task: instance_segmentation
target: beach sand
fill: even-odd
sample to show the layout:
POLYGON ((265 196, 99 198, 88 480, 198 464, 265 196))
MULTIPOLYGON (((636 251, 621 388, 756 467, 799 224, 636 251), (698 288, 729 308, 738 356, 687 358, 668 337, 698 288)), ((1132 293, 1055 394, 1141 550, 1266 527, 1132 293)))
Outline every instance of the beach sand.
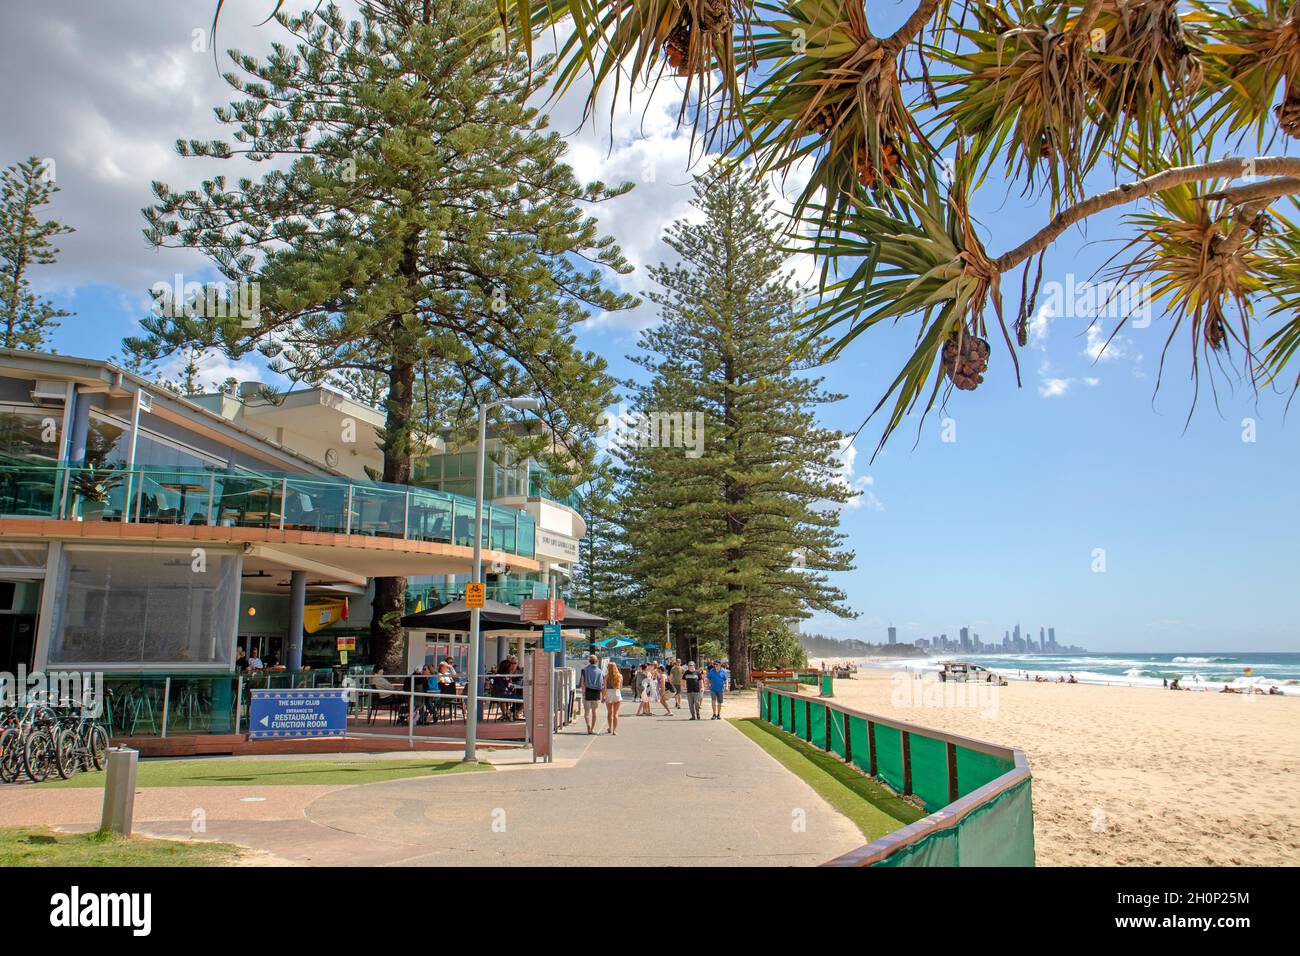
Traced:
MULTIPOLYGON (((1264 697, 1112 686, 1011 682, 992 698, 972 695, 943 706, 924 706, 925 698, 900 690, 891 670, 862 667, 854 679, 835 680, 835 701, 861 710, 1023 749, 1032 770, 1037 861, 1041 865, 1293 865, 1300 863, 1300 698, 1264 697)), ((727 702, 728 717, 757 716, 756 694, 727 702)), ((806 696, 816 696, 816 688, 804 687, 806 696)))

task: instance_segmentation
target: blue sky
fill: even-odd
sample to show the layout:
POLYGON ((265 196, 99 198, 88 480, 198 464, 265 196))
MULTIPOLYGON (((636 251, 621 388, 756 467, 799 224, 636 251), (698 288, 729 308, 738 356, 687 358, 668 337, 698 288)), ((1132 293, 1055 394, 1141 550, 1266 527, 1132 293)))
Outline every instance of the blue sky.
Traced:
MULTIPOLYGON (((846 462, 846 479, 867 492, 841 524, 857 554, 857 570, 839 577, 858 620, 815 618, 804 627, 837 636, 881 640, 892 622, 903 641, 969 626, 987 640, 1014 626, 1055 626, 1058 640, 1100 650, 1299 650, 1295 594, 1300 422, 1285 418, 1286 394, 1255 394, 1230 375, 1218 375, 1218 408, 1204 375, 1197 413, 1184 428, 1191 399, 1185 337, 1175 340, 1158 395, 1154 382, 1168 326, 1158 307, 1150 327, 1127 329, 1099 359, 1085 319, 1041 313, 1030 348, 1021 350, 1023 387, 1016 388, 1010 358, 995 332, 989 374, 978 391, 954 394, 945 409, 907 420, 872 464, 879 424, 870 422, 846 462), (1255 442, 1242 441, 1244 418, 1255 421, 1255 442), (951 419, 956 441, 943 441, 944 418, 951 419)), ((22 76, 30 99, 0 130, 0 164, 33 154, 59 158, 58 213, 80 231, 63 242, 64 260, 44 273, 43 288, 60 304, 76 313, 54 337, 59 352, 107 357, 136 326, 150 284, 180 271, 201 281, 201 264, 184 253, 157 253, 144 248, 138 209, 148 203, 151 177, 188 187, 204 172, 168 153, 174 138, 211 132, 209 109, 224 97, 210 57, 191 52, 192 30, 205 26, 206 1, 163 12, 138 0, 125 0, 114 17, 96 12, 75 28, 60 17, 61 0, 44 7, 24 5, 0 42, 0 82, 22 76), (93 34, 118 45, 112 70, 88 62, 83 50, 93 34)), ((572 161, 582 176, 637 182, 632 194, 599 213, 639 267, 670 254, 658 237, 689 201, 689 137, 674 127, 676 101, 662 96, 638 98, 635 119, 572 133, 572 161)), ((854 432, 911 349, 914 326, 904 324, 861 339, 826 371, 828 386, 849 396, 825 411, 825 424, 854 432)), ((1016 246, 1048 219, 1043 203, 1007 192, 994 175, 973 204, 990 253, 1016 246)), ((1086 281, 1128 233, 1114 215, 1067 234, 1046 259, 1043 282, 1086 281)), ((599 317, 582 332, 582 344, 607 356, 616 374, 633 374, 624 358, 654 314, 645 308, 634 315, 599 317)), ((248 16, 231 19, 229 42, 264 43, 248 16)), ((558 105, 554 127, 569 133, 576 125, 576 103, 558 105)), ((1007 276, 1008 311, 1014 313, 1020 275, 1007 276)), ((643 293, 648 282, 642 267, 624 286, 643 293)), ((230 369, 214 358, 209 377, 219 381, 230 369)), ((874 27, 887 30, 892 9, 874 27)))

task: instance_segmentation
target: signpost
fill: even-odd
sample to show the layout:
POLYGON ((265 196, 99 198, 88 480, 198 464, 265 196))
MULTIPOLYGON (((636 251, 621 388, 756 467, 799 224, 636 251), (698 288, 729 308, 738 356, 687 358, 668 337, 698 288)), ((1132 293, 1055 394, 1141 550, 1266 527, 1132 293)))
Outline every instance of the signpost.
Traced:
POLYGON ((267 739, 345 737, 346 733, 348 690, 342 688, 252 689, 249 716, 249 739, 267 739))
POLYGON ((523 622, 548 623, 562 620, 566 611, 566 605, 563 599, 550 598, 545 600, 535 599, 525 599, 521 604, 520 616, 523 622))
POLYGON ((528 652, 528 668, 529 676, 526 709, 534 763, 539 758, 548 763, 552 758, 552 725, 554 718, 552 710, 553 688, 553 668, 551 659, 547 653, 538 651, 528 652))
POLYGON ((542 650, 546 652, 553 652, 562 651, 564 648, 560 625, 556 623, 554 624, 544 624, 542 631, 542 650))
POLYGON ((467 609, 483 609, 485 606, 485 584, 481 582, 469 582, 466 586, 465 600, 467 609))

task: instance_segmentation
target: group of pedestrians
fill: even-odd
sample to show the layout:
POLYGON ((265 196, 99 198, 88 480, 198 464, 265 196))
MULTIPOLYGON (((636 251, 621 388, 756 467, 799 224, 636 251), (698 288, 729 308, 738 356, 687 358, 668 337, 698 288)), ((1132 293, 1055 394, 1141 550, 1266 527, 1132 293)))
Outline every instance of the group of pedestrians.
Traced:
MULTIPOLYGON (((652 716, 655 704, 662 706, 664 716, 675 716, 673 702, 677 710, 681 709, 682 697, 686 698, 690 720, 702 720, 702 698, 707 691, 712 701, 712 720, 720 720, 725 695, 731 675, 722 661, 711 661, 703 672, 691 661, 684 664, 679 658, 663 663, 651 662, 640 664, 633 673, 631 691, 638 704, 636 716, 652 716)), ((584 717, 588 734, 596 734, 599 703, 604 702, 607 715, 607 734, 617 735, 624 680, 620 668, 611 659, 602 670, 596 654, 590 654, 587 665, 579 673, 579 685, 583 695, 584 717)))

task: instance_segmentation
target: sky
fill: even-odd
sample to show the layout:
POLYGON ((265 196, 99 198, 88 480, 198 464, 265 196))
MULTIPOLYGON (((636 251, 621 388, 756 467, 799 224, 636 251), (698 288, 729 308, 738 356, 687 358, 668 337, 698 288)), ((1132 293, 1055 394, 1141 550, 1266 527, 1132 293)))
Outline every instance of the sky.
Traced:
MULTIPOLYGON (((997 332, 986 382, 974 392, 957 392, 924 420, 911 415, 873 460, 881 424, 873 418, 844 454, 843 479, 863 493, 842 514, 842 528, 857 557, 856 570, 836 576, 858 618, 813 617, 803 630, 880 642, 892 623, 903 642, 969 627, 988 642, 1013 627, 1055 626, 1058 641, 1101 651, 1300 651, 1297 611, 1300 421, 1286 417, 1287 392, 1255 392, 1229 370, 1215 374, 1213 395, 1204 370, 1195 415, 1186 336, 1175 339, 1155 390, 1169 324, 1157 303, 1148 322, 1125 327, 1103 352, 1117 314, 1093 321, 1051 295, 1089 281, 1132 232, 1112 213, 1065 234, 1047 256, 1029 347, 1020 351, 1021 383, 997 332)), ((59 192, 50 212, 78 230, 63 239, 61 260, 38 275, 39 290, 73 313, 53 339, 62 353, 108 358, 139 328, 153 283, 213 277, 192 252, 149 249, 140 233, 153 179, 188 188, 221 164, 176 157, 175 139, 217 135, 211 109, 229 100, 207 37, 213 0, 119 0, 111 4, 47 0, 6 6, 0 31, 0 89, 7 91, 0 130, 0 166, 34 155, 53 160, 59 192)), ((607 99, 586 126, 574 97, 552 106, 551 123, 569 142, 568 160, 582 178, 636 184, 628 195, 592 210, 638 269, 618 282, 623 290, 644 295, 650 283, 644 267, 673 257, 661 237, 668 224, 689 212, 691 175, 703 167, 688 130, 676 125, 680 93, 669 83, 617 103, 611 130, 607 99)), ((847 396, 821 414, 825 426, 856 432, 909 354, 916 327, 906 323, 863 336, 825 371, 828 387, 847 396)), ((1042 201, 1007 185, 995 171, 972 202, 984 242, 993 255, 1015 246, 1051 218, 1042 201)), ((580 343, 608 358, 615 375, 631 376, 638 332, 657 320, 651 306, 633 312, 594 316, 581 328, 580 343)), ((257 27, 271 0, 227 0, 219 45, 257 52, 282 34, 275 25, 257 27)), ((267 377, 263 366, 211 356, 203 369, 208 382, 267 377)), ((887 4, 871 13, 878 33, 896 25, 910 8, 887 4)), ((1019 272, 1007 277, 1008 309, 1014 314, 1019 272)), ((1107 172, 1093 179, 1100 190, 1115 181, 1107 172)))

